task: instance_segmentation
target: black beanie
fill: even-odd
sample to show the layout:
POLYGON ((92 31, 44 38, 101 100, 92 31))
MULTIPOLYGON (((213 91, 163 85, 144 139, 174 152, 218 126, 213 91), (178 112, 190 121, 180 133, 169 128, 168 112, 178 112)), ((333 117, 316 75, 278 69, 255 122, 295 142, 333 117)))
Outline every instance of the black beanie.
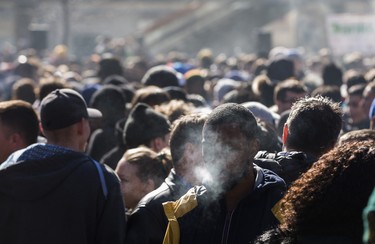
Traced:
POLYGON ((137 147, 141 145, 147 145, 152 139, 163 136, 169 133, 170 129, 170 123, 168 119, 162 114, 157 112, 151 107, 143 103, 139 103, 134 107, 130 113, 128 118, 125 124, 124 131, 124 135, 123 133, 125 143, 128 149, 137 147))

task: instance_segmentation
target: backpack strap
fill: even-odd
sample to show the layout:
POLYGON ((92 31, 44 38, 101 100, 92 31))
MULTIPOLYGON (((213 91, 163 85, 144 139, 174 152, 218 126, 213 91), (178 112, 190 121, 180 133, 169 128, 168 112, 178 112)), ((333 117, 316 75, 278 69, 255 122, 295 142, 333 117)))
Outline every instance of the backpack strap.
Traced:
POLYGON ((92 159, 91 160, 95 166, 99 175, 100 180, 102 189, 105 199, 107 199, 108 195, 108 190, 107 185, 105 179, 103 170, 100 164, 96 161, 92 159))

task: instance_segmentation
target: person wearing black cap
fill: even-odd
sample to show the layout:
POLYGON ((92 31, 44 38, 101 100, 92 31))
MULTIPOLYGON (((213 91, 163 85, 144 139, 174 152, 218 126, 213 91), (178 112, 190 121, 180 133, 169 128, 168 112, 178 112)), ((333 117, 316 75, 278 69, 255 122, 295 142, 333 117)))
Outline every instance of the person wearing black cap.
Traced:
POLYGON ((3 211, 0 218, 0 243, 7 243, 124 243, 124 232, 126 223, 123 202, 121 194, 119 180, 113 172, 84 154, 87 140, 90 134, 89 119, 102 117, 98 110, 87 108, 84 100, 80 94, 70 89, 59 89, 54 91, 42 100, 40 114, 42 130, 47 139, 47 144, 37 143, 14 153, 0 166, 0 207, 3 211))

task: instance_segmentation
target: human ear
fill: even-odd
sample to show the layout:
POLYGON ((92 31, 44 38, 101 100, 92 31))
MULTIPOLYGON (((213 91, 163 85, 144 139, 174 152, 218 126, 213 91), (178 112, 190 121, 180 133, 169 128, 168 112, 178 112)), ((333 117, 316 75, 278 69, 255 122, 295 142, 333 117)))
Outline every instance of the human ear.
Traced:
POLYGON ((285 147, 286 143, 288 136, 288 125, 286 124, 284 124, 283 130, 282 141, 285 147))

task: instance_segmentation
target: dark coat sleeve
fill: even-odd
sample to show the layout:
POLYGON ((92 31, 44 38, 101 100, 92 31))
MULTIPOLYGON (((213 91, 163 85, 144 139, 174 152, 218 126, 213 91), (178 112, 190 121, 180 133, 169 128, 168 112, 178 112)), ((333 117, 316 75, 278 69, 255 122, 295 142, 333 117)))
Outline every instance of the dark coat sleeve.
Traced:
POLYGON ((161 202, 158 201, 151 204, 146 207, 138 207, 129 217, 126 234, 126 244, 149 244, 153 243, 158 244, 162 243, 167 225, 167 220, 164 214, 164 211, 161 202))

